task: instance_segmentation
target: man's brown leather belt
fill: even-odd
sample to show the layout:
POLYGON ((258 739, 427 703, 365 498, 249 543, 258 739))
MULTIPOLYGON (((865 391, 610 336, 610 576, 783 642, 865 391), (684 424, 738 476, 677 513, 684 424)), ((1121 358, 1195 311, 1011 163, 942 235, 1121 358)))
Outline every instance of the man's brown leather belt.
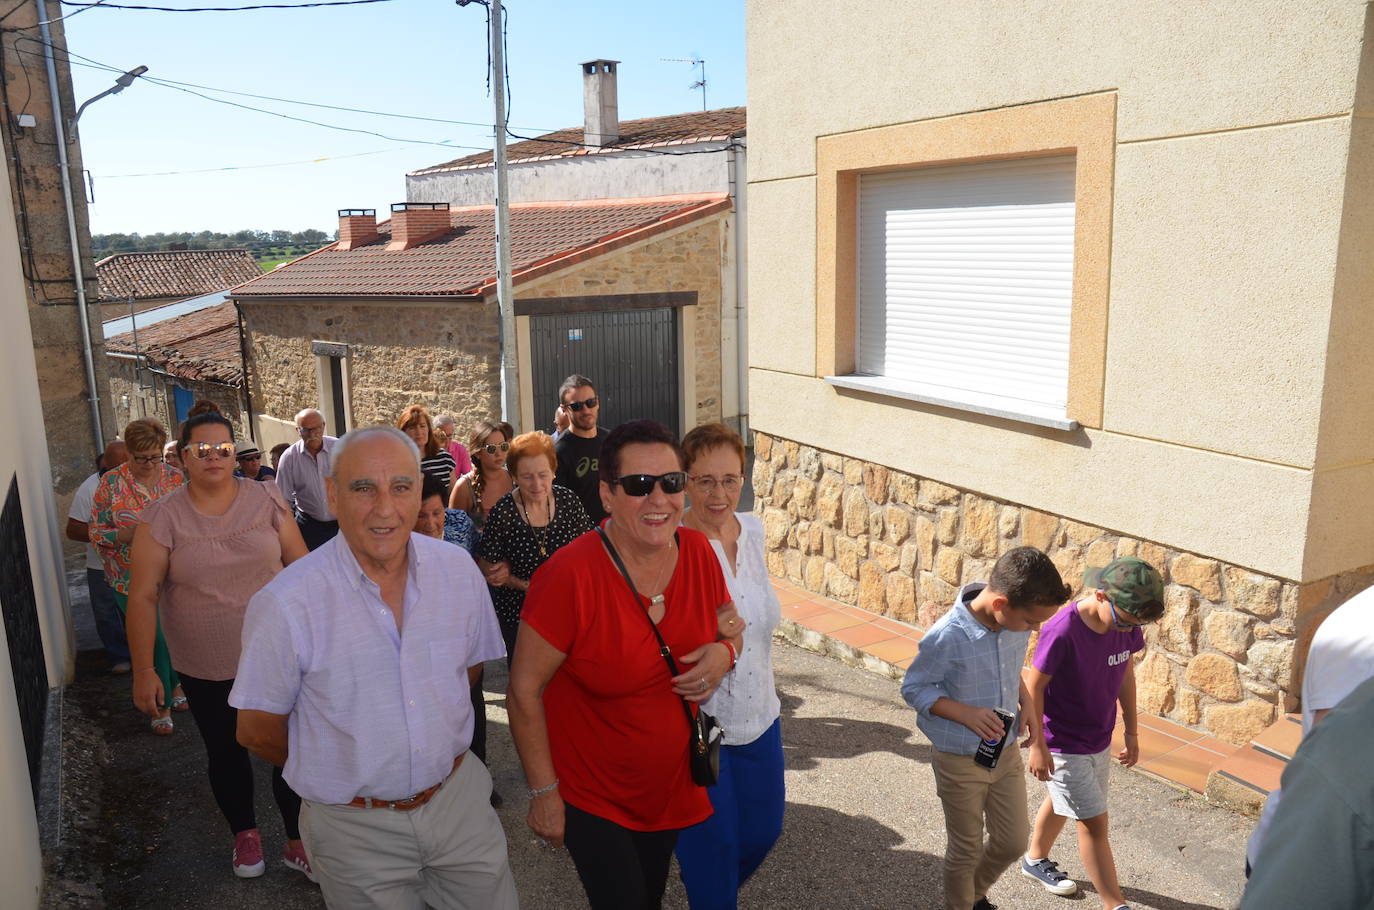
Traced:
POLYGON ((460 766, 466 753, 462 753, 455 758, 450 772, 444 779, 432 786, 407 797, 396 800, 386 800, 367 797, 357 797, 347 804, 349 807, 390 809, 398 811, 408 811, 416 809, 426 804, 437 793, 447 780, 460 766))

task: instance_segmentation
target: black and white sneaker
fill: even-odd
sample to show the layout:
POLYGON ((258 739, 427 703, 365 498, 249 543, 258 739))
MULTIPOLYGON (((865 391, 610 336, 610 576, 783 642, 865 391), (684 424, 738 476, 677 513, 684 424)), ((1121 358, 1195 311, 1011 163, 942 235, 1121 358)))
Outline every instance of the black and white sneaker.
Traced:
POLYGON ((1022 874, 1040 883, 1048 891, 1059 896, 1069 896, 1075 894, 1077 890, 1077 884, 1060 870, 1055 862, 1047 858, 1031 863, 1023 856, 1020 865, 1020 870, 1022 874))

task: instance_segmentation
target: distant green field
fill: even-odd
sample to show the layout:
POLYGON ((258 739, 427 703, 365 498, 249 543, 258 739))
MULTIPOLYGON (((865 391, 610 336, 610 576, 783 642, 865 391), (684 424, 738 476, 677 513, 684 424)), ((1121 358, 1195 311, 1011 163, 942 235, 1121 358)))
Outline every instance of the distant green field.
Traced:
POLYGON ((292 255, 290 256, 282 256, 271 258, 259 259, 258 264, 263 272, 269 272, 275 269, 279 265, 291 261, 300 257, 292 255))

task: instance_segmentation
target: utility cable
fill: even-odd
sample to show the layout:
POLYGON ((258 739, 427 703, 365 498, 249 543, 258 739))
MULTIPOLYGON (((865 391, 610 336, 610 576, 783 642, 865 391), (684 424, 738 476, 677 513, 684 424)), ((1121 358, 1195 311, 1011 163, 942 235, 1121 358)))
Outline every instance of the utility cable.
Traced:
POLYGON ((199 169, 108 175, 93 175, 93 179, 103 180, 186 175, 282 167, 321 163, 369 156, 400 151, 402 149, 391 148, 344 155, 322 156, 311 158, 285 162, 204 168, 199 169))
POLYGON ((388 2, 393 0, 316 0, 312 2, 289 4, 262 4, 232 7, 185 8, 106 3, 99 0, 92 2, 78 2, 78 0, 57 0, 61 5, 83 8, 99 6, 110 9, 173 12, 235 12, 268 9, 298 9, 358 5, 388 2))

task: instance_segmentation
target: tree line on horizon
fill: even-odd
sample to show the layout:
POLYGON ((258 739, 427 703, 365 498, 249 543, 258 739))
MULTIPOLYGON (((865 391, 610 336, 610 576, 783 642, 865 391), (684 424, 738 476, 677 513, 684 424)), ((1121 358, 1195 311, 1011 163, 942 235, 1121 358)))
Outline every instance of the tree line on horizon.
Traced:
POLYGON ((95 234, 91 237, 93 255, 97 260, 116 253, 235 248, 247 248, 259 256, 286 247, 299 247, 302 254, 333 240, 335 236, 317 229, 307 229, 302 231, 245 229, 231 233, 224 233, 208 231, 192 232, 119 233, 95 234))

